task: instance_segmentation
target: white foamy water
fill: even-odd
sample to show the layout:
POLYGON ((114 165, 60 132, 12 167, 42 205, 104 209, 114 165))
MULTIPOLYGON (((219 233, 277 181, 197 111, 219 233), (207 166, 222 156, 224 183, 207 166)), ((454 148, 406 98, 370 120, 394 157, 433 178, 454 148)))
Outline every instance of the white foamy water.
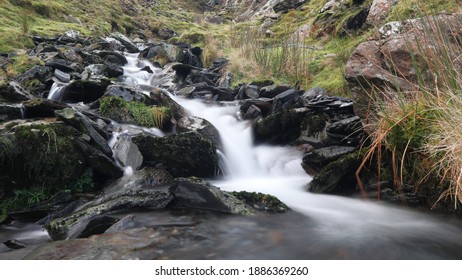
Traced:
POLYGON ((63 83, 54 82, 49 92, 47 99, 57 101, 60 99, 61 95, 61 91, 65 86, 65 84, 63 83))

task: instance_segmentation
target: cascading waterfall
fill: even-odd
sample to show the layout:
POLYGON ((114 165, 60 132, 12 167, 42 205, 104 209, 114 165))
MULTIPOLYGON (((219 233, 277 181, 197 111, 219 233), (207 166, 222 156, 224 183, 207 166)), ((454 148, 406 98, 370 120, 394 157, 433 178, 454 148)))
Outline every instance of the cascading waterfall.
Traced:
MULTIPOLYGON (((220 134, 226 158, 227 173, 222 180, 212 181, 213 184, 227 191, 253 191, 272 194, 279 198, 294 210, 304 214, 312 220, 316 220, 317 226, 312 230, 334 242, 343 242, 347 236, 349 241, 365 244, 369 242, 393 242, 393 240, 418 240, 414 242, 438 242, 443 235, 445 240, 460 247, 462 243, 460 238, 462 231, 459 224, 448 224, 443 220, 414 211, 381 204, 342 197, 325 195, 316 195, 308 192, 304 189, 311 179, 300 166, 302 156, 302 152, 290 147, 260 146, 254 146, 252 142, 251 128, 248 122, 238 120, 237 116, 238 106, 232 103, 219 105, 206 104, 198 100, 190 100, 171 95, 173 99, 193 115, 206 119, 216 127, 220 134)), ((125 82, 140 87, 150 88, 159 84, 155 77, 161 76, 160 71, 147 61, 138 61, 135 54, 127 57, 129 63, 125 68, 125 82), (154 75, 140 69, 147 65, 154 70, 154 75)), ((431 253, 426 252, 429 256, 434 257, 431 253)), ((395 245, 398 251, 400 245, 395 245)))

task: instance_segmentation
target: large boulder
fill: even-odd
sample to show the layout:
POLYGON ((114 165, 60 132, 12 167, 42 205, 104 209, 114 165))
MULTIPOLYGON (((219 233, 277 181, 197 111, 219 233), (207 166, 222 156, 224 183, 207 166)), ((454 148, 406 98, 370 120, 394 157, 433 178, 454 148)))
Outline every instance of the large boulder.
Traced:
POLYGON ((105 188, 99 196, 67 214, 51 221, 45 226, 53 240, 59 240, 69 238, 77 238, 88 232, 97 234, 103 232, 118 220, 108 218, 112 212, 120 210, 148 210, 163 209, 172 201, 173 197, 168 188, 162 186, 172 182, 173 178, 163 170, 148 168, 137 171, 130 177, 123 177, 115 181, 105 188), (102 221, 108 227, 101 227, 96 231, 89 231, 97 220, 102 221))
POLYGON ((152 135, 144 134, 138 135, 132 138, 133 143, 137 145, 144 158, 144 163, 152 165, 162 164, 174 177, 187 177, 191 176, 206 177, 216 177, 220 172, 217 153, 217 148, 211 140, 197 132, 186 132, 163 137, 153 137, 152 135))
POLYGON ((355 147, 341 146, 331 146, 323 148, 317 149, 304 155, 303 160, 303 165, 304 165, 317 172, 318 172, 329 163, 334 161, 338 159, 343 156, 352 152, 356 149, 355 147))
POLYGON ((221 142, 220 135, 217 129, 208 121, 204 119, 193 116, 188 117, 183 117, 177 121, 177 132, 181 132, 196 131, 211 140, 217 148, 221 148, 221 142))
MULTIPOLYGON (((100 219, 104 215, 113 211, 132 209, 163 209, 169 204, 173 197, 166 189, 149 189, 129 190, 113 194, 105 195, 98 199, 92 201, 81 207, 81 209, 65 217, 54 220, 47 224, 46 228, 50 236, 54 240, 60 240, 70 238, 75 238, 81 236, 84 232, 95 219, 100 219)), ((118 220, 113 219, 111 224, 99 233, 103 232, 118 220)))
POLYGON ((7 189, 4 189, 5 193, 10 194, 17 189, 24 189, 43 188, 43 193, 53 193, 60 189, 66 188, 72 189, 83 174, 85 170, 85 156, 80 152, 76 146, 76 142, 80 134, 78 131, 60 122, 34 121, 36 122, 25 122, 15 125, 8 125, 8 129, 0 127, 0 178, 2 178, 0 185, 5 185, 7 189))
POLYGON ((60 91, 60 95, 56 100, 67 103, 77 103, 81 102, 88 103, 94 102, 103 96, 111 81, 107 79, 103 79, 101 80, 78 80, 74 81, 67 85, 60 91))
MULTIPOLYGON (((345 77, 352 92, 355 113, 365 122, 369 118, 368 114, 374 111, 374 101, 383 97, 392 98, 390 88, 405 94, 411 94, 415 90, 418 79, 422 79, 429 84, 434 83, 434 76, 426 72, 419 72, 414 68, 429 69, 425 62, 425 52, 444 55, 445 51, 441 47, 434 44, 438 41, 433 34, 440 34, 452 39, 446 40, 447 49, 459 49, 458 42, 455 38, 462 35, 462 23, 460 14, 442 14, 421 18, 389 23, 380 28, 372 39, 359 45, 348 60, 345 70, 345 77)), ((449 58, 457 69, 462 68, 456 56, 449 58)), ((445 53, 450 56, 455 56, 457 54, 445 53)))
POLYGON ((295 108, 288 110, 284 110, 275 114, 272 114, 265 118, 259 118, 252 123, 252 127, 254 135, 255 142, 258 143, 285 144, 293 143, 300 135, 301 129, 301 125, 305 117, 306 117, 313 113, 307 108, 295 108))
POLYGON ((307 186, 307 190, 313 193, 336 194, 350 194, 356 191, 357 181, 356 183, 355 173, 362 161, 363 155, 362 150, 357 152, 348 154, 342 156, 338 159, 331 162, 318 173, 307 186))

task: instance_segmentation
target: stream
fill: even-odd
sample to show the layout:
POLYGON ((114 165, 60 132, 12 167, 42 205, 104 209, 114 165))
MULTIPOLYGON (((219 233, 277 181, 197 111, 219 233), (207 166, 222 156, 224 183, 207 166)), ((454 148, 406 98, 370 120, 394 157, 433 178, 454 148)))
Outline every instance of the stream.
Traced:
MULTIPOLYGON (((273 194, 295 211, 284 214, 253 217, 246 217, 203 215, 193 219, 202 219, 202 223, 196 227, 196 235, 192 236, 188 246, 172 245, 165 250, 164 257, 174 259, 207 258, 213 250, 212 258, 226 259, 241 258, 325 259, 462 259, 462 223, 457 219, 381 203, 330 195, 311 194, 304 189, 311 179, 301 167, 302 152, 290 147, 264 146, 254 146, 252 139, 250 124, 237 118, 238 106, 235 102, 224 102, 218 105, 207 104, 199 100, 188 100, 172 95, 173 99, 182 106, 192 115, 207 119, 220 131, 224 157, 225 175, 220 179, 209 182, 225 191, 249 191, 273 194)), ((139 61, 136 54, 127 55, 128 63, 124 68, 126 77, 125 83, 142 88, 148 88, 158 85, 157 81, 161 74, 159 69, 150 74, 140 69, 146 66, 156 69, 153 65, 146 61, 139 61)), ((32 244, 44 242, 44 230, 36 226, 19 224, 0 227, 0 240, 13 239, 25 242, 32 238, 32 244)), ((161 212, 152 215, 140 214, 140 220, 151 220, 158 216, 178 217, 179 213, 161 212)), ((7 249, 0 248, 0 258, 14 257, 5 253, 7 249)))
MULTIPOLYGON (((219 106, 205 103, 199 100, 186 99, 172 95, 173 99, 187 110, 191 115, 203 118, 211 122, 219 130, 224 150, 226 171, 224 178, 210 183, 227 191, 247 191, 267 193, 276 196, 291 208, 311 221, 310 228, 303 228, 291 242, 295 244, 305 244, 304 237, 316 235, 320 241, 341 246, 352 247, 356 250, 364 250, 363 254, 354 255, 355 258, 366 255, 370 258, 387 258, 391 255, 395 258, 462 258, 462 223, 458 220, 451 220, 415 210, 384 204, 337 196, 313 194, 306 191, 305 187, 312 178, 301 167, 302 152, 298 151, 293 148, 261 145, 257 146, 253 145, 250 123, 237 119, 238 105, 232 102, 219 106), (311 225, 314 220, 315 226, 311 225)), ((152 85, 153 76, 136 74, 129 77, 135 85, 152 85)), ((150 65, 145 61, 138 61, 134 55, 128 57, 130 72, 136 73, 135 69, 150 65)), ((272 219, 281 221, 281 226, 288 228, 294 227, 282 219, 273 216, 272 219)), ((313 258, 313 254, 309 253, 305 257, 313 258)), ((303 224, 302 221, 293 222, 303 224)))

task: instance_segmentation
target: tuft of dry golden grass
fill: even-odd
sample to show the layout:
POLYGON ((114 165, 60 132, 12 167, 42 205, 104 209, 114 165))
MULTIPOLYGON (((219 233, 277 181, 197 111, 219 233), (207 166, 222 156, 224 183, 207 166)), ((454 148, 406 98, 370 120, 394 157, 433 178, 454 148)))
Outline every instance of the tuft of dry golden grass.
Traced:
MULTIPOLYGON (((455 209, 462 201, 462 73, 462 47, 456 35, 444 27, 429 22, 423 24, 425 28, 425 36, 418 37, 417 41, 409 42, 409 50, 415 53, 416 57, 414 66, 418 77, 412 82, 416 90, 405 92, 390 88, 378 93, 379 97, 375 100, 374 111, 371 118, 371 146, 365 157, 360 169, 356 173, 358 180, 361 169, 373 158, 377 158, 380 166, 383 148, 392 154, 392 163, 395 186, 399 189, 403 186, 404 180, 410 180, 417 190, 420 185, 434 177, 438 178, 439 183, 433 186, 436 190, 441 188, 441 194, 435 205, 444 200, 452 200, 455 209)), ((361 191, 364 189, 359 179, 361 191)))

